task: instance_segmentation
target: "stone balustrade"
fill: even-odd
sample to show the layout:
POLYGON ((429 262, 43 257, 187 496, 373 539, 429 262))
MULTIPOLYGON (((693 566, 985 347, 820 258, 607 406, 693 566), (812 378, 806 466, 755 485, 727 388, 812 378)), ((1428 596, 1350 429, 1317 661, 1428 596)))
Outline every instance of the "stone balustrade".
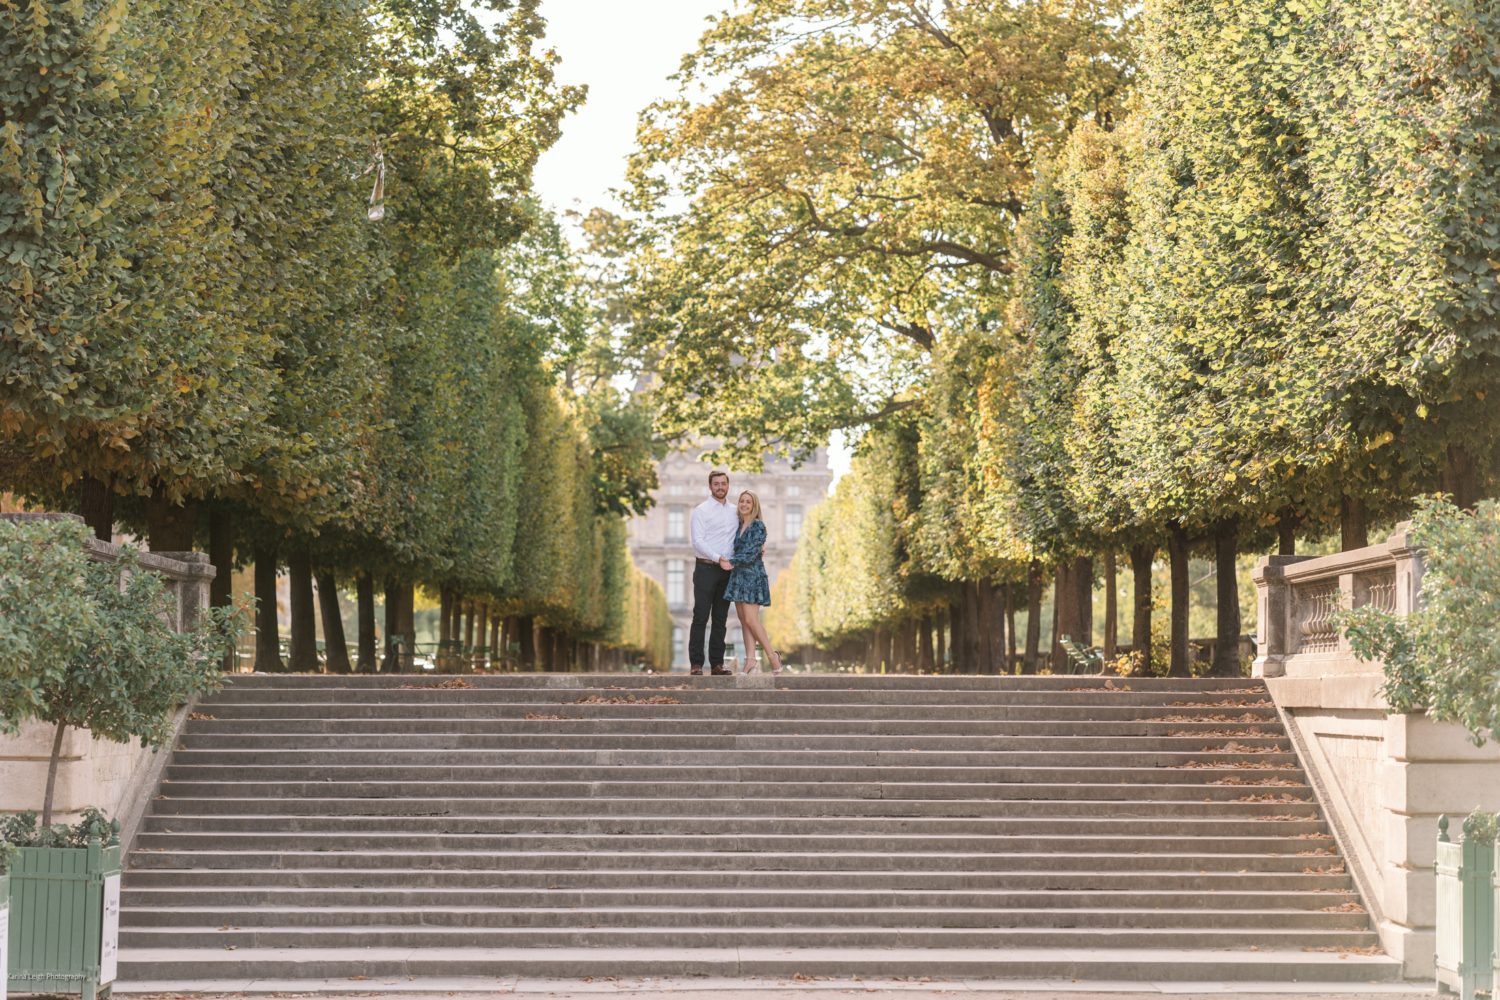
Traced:
POLYGON ((1331 618, 1339 608, 1375 606, 1406 616, 1419 608, 1424 561, 1405 524, 1381 544, 1321 557, 1263 556, 1252 575, 1257 589, 1257 653, 1252 673, 1264 678, 1333 827, 1387 952, 1403 961, 1408 978, 1429 978, 1434 972, 1435 883, 1433 869, 1438 815, 1467 813, 1477 806, 1500 811, 1500 745, 1474 746, 1461 726, 1434 723, 1422 714, 1389 714, 1380 693, 1383 677, 1381 664, 1357 660, 1331 618))

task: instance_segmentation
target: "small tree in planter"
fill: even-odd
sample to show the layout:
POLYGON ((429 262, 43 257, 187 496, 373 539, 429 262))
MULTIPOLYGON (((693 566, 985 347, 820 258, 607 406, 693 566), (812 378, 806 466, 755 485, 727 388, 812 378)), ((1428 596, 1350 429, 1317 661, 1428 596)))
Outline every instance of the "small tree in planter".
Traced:
POLYGON ((18 524, 0 521, 0 732, 14 733, 22 723, 34 719, 56 725, 40 823, 50 829, 56 774, 66 727, 89 728, 94 737, 158 748, 172 738, 171 711, 193 697, 217 690, 221 683, 219 665, 225 651, 239 641, 245 620, 241 608, 217 608, 200 617, 192 631, 176 634, 170 627, 173 597, 154 574, 140 570, 133 550, 125 547, 114 564, 90 561, 81 544, 89 529, 73 522, 18 524))

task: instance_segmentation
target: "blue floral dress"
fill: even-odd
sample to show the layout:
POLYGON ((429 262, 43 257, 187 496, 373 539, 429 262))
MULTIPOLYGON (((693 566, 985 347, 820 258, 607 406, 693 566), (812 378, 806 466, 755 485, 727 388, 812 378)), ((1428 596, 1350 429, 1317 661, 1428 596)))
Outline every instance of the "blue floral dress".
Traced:
POLYGON ((770 606, 769 583, 761 552, 767 536, 767 530, 763 521, 757 518, 747 526, 743 526, 736 531, 733 553, 730 559, 733 569, 724 592, 724 599, 736 603, 749 603, 764 606, 770 606))

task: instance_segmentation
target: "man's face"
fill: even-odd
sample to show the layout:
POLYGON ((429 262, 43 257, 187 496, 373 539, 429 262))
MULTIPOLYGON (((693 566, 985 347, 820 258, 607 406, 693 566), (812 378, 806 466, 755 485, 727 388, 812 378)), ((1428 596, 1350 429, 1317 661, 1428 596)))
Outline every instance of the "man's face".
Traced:
POLYGON ((715 500, 722 503, 725 499, 729 490, 729 481, 727 476, 717 476, 712 479, 710 483, 711 494, 715 500))

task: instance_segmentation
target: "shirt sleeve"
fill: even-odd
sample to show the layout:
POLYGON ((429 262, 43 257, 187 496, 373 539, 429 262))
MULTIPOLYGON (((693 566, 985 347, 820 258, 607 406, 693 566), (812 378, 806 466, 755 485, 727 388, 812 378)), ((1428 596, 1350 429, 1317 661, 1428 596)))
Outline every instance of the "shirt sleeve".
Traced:
POLYGON ((718 563, 719 555, 709 549, 706 539, 710 533, 707 522, 707 515, 702 505, 694 509, 690 522, 690 528, 694 550, 696 557, 718 563))

